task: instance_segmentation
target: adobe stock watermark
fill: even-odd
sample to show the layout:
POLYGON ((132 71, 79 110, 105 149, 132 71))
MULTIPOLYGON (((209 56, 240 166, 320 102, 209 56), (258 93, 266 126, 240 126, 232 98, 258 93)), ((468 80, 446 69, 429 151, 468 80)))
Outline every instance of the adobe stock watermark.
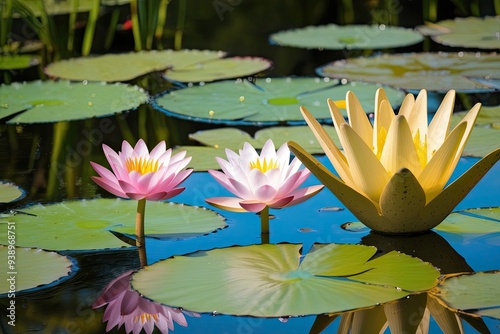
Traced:
POLYGON ((8 292, 7 296, 9 300, 8 307, 6 308, 7 312, 7 323, 11 326, 15 326, 16 318, 16 282, 17 278, 16 261, 16 223, 9 221, 7 224, 7 248, 8 246, 6 262, 7 260, 7 270, 6 272, 7 276, 8 292))
POLYGON ((232 12, 235 8, 237 6, 241 4, 244 0, 213 0, 212 4, 220 20, 222 21, 226 18, 224 16, 226 12, 232 12))

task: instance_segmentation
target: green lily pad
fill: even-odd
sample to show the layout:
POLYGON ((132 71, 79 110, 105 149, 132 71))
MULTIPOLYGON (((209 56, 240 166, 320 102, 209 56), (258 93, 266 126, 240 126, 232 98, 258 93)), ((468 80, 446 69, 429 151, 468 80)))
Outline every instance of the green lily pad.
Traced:
MULTIPOLYGON (((499 147, 500 147, 500 106, 495 107, 482 107, 476 121, 475 126, 471 133, 464 150, 463 155, 468 156, 483 157, 499 147)), ((453 114, 450 122, 452 127, 456 126, 463 118, 467 112, 458 112, 453 114)))
MULTIPOLYGON (((14 247, 14 248, 4 245, 0 245, 0 257, 4 260, 0 262, 0 277, 2 284, 0 287, 0 296, 5 297, 10 292, 18 293, 29 289, 46 287, 60 282, 63 278, 67 277, 73 269, 73 265, 71 261, 68 257, 52 252, 39 249, 24 248, 14 247), (14 291, 10 291, 12 282, 15 286, 14 291)), ((17 228, 20 225, 11 225, 17 228)))
POLYGON ((173 68, 166 71, 165 74, 166 79, 179 82, 208 82, 218 80, 241 77, 252 75, 263 71, 269 68, 272 64, 270 61, 262 58, 254 57, 234 57, 230 58, 216 59, 201 62, 183 67, 173 66, 173 68))
POLYGON ((118 81, 127 81, 154 71, 163 71, 170 67, 177 68, 182 68, 198 63, 223 57, 225 53, 221 51, 179 50, 181 51, 167 50, 162 51, 144 51, 131 53, 115 54, 108 54, 100 56, 75 58, 61 61, 50 64, 46 67, 45 72, 49 76, 76 81, 80 81, 84 80, 113 82, 118 81))
POLYGON ((426 25, 417 28, 422 34, 431 36, 432 40, 440 44, 455 47, 490 49, 496 50, 500 49, 500 16, 495 17, 476 17, 456 18, 452 20, 445 20, 434 23, 426 23, 426 25))
POLYGON ((497 90, 495 86, 489 86, 486 81, 475 81, 474 78, 498 78, 500 74, 500 55, 494 53, 488 54, 482 54, 460 52, 456 54, 448 53, 434 53, 388 54, 372 57, 363 57, 336 61, 323 66, 317 69, 319 75, 334 78, 345 78, 351 81, 362 81, 378 83, 408 90, 419 90, 424 88, 429 91, 444 92, 453 89, 460 92, 487 92, 497 90))
MULTIPOLYGON (((310 130, 308 126, 294 126, 292 127, 271 127, 262 129, 256 132, 254 137, 243 131, 236 128, 229 127, 200 131, 189 135, 189 138, 207 146, 181 146, 176 148, 175 151, 186 150, 188 155, 192 156, 189 166, 197 171, 205 171, 209 169, 219 169, 220 167, 216 161, 215 157, 226 157, 225 149, 228 148, 234 151, 243 148, 243 144, 247 142, 257 149, 261 149, 268 139, 272 139, 277 148, 289 140, 293 140, 299 143, 309 152, 313 154, 325 154, 317 140, 310 130)), ((340 146, 339 139, 333 126, 325 125, 324 128, 333 140, 340 146)))
POLYGON ((7 182, 0 182, 0 203, 8 203, 20 200, 21 199, 25 196, 25 193, 21 188, 14 184, 7 182))
POLYGON ((375 247, 336 244, 314 245, 300 263, 302 245, 286 244, 265 244, 240 247, 235 247, 199 252, 186 256, 178 256, 159 262, 140 271, 133 276, 131 283, 134 289, 148 298, 167 305, 182 307, 193 312, 214 312, 223 314, 271 317, 331 313, 371 306, 404 297, 414 292, 430 289, 436 284, 439 272, 428 263, 397 252, 393 252, 370 260, 377 251, 375 247))
POLYGON ((36 56, 30 55, 0 55, 0 70, 16 70, 23 69, 38 65, 40 62, 40 58, 36 56))
MULTIPOLYGON (((254 84, 244 80, 227 80, 185 89, 173 90, 156 98, 152 105, 169 115, 181 118, 211 123, 263 125, 290 122, 297 122, 304 123, 300 110, 300 106, 304 106, 318 119, 331 122, 331 118, 326 101, 329 97, 335 101, 340 101, 339 106, 345 105, 344 99, 347 91, 353 90, 367 113, 373 112, 375 93, 379 86, 371 84, 359 83, 341 84, 336 80, 325 80, 318 78, 258 78, 254 84)), ((405 95, 400 91, 388 88, 386 91, 390 100, 393 105, 399 105, 405 95)), ((341 109, 345 116, 347 116, 345 109, 341 109)))
POLYGON ((464 313, 479 316, 487 316, 500 319, 500 285, 498 284, 500 280, 500 271, 491 271, 487 272, 480 272, 469 274, 455 275, 446 277, 437 287, 432 290, 432 293, 446 305, 456 312, 464 313))
MULTIPOLYGON (((110 231, 131 235, 135 235, 135 217, 137 206, 137 201, 118 199, 96 199, 92 200, 68 201, 60 203, 43 205, 39 204, 30 206, 20 210, 18 214, 0 219, 0 240, 7 240, 7 222, 16 222, 16 245, 24 247, 36 247, 54 250, 86 250, 125 247, 124 243, 111 234, 110 231)), ((197 207, 164 202, 147 202, 146 208, 145 235, 156 237, 194 236, 204 234, 226 227, 224 218, 214 212, 201 207, 197 207)))
POLYGON ((474 234, 500 233, 500 208, 496 207, 497 208, 492 208, 470 209, 451 213, 442 223, 434 229, 445 232, 465 234, 463 233, 474 234))
POLYGON ((91 83, 85 81, 81 83, 72 83, 68 81, 36 81, 28 83, 16 83, 0 86, 0 119, 13 115, 19 112, 24 111, 7 122, 12 124, 23 123, 43 123, 63 121, 87 119, 87 118, 108 116, 135 108, 148 101, 148 94, 140 87, 121 84, 91 83))
POLYGON ((313 26, 280 32, 271 35, 269 40, 273 43, 284 46, 288 46, 312 49, 330 49, 334 50, 353 49, 381 49, 408 46, 421 42, 424 36, 414 30, 400 27, 380 25, 352 25, 342 26, 331 24, 322 26, 313 26))

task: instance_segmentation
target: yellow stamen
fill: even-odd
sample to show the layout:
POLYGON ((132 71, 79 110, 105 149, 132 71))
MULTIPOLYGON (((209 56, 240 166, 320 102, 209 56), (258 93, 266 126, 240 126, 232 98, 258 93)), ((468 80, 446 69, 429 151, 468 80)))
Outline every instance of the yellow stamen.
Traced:
POLYGON ((377 135, 377 152, 375 152, 376 155, 379 160, 380 160, 383 148, 385 144, 387 136, 387 130, 383 127, 381 127, 377 135))
POLYGON ((159 170, 160 165, 158 164, 158 160, 148 159, 142 157, 140 158, 130 158, 126 160, 126 166, 129 172, 134 171, 135 171, 143 175, 151 172, 155 172, 159 170))
POLYGON ((420 129, 418 129, 413 139, 414 145, 416 149, 419 161, 422 168, 423 169, 427 164, 427 138, 425 137, 423 142, 420 141, 420 129))
POLYGON ((337 107, 337 108, 342 109, 346 109, 346 100, 336 100, 334 101, 333 101, 337 107))
POLYGON ((259 157, 258 159, 250 163, 250 168, 252 169, 256 168, 260 170, 263 173, 267 172, 267 171, 275 168, 279 168, 279 165, 277 161, 273 159, 268 160, 267 162, 265 157, 262 161, 259 157))
POLYGON ((139 322, 139 321, 144 325, 148 320, 152 319, 157 322, 158 322, 159 319, 158 314, 152 314, 144 313, 142 314, 134 317, 133 321, 135 322, 139 322))

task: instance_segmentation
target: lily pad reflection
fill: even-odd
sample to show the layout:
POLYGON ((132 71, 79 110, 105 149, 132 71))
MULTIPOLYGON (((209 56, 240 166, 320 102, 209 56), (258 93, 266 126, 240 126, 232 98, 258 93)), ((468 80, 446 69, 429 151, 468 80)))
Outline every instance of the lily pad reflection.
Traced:
POLYGON ((460 52, 455 54, 449 53, 434 53, 388 54, 372 57, 363 57, 336 61, 323 66, 317 69, 317 73, 322 76, 334 78, 345 78, 351 81, 362 81, 378 83, 408 90, 419 90, 424 88, 429 91, 444 92, 453 89, 460 92, 490 92, 498 89, 494 86, 488 85, 486 81, 475 81, 474 78, 500 78, 500 55, 493 53, 489 54, 469 53, 460 52))
MULTIPOLYGON (((15 215, 0 218, 0 240, 7 240, 7 224, 16 224, 16 245, 26 247, 37 247, 54 250, 87 250, 126 247, 124 243, 110 233, 111 231, 126 234, 133 235, 135 231, 135 218, 137 201, 118 199, 95 199, 93 200, 70 201, 44 205, 40 204, 32 205, 22 209, 15 215)), ((200 236, 225 227, 224 218, 214 212, 201 207, 197 207, 164 202, 147 202, 145 230, 146 237, 152 237, 168 239, 175 239, 200 236)))
POLYGON ((159 262, 140 271, 132 277, 132 285, 138 292, 153 300, 167 305, 181 307, 194 312, 216 312, 220 314, 245 315, 264 317, 273 317, 340 312, 357 308, 370 306, 398 299, 415 292, 430 289, 436 284, 439 272, 428 263, 397 252, 392 252, 372 260, 370 260, 377 251, 375 247, 357 245, 327 244, 315 244, 308 253, 301 255, 301 245, 287 244, 266 244, 212 250, 205 252, 198 252, 188 256, 178 256, 159 262))
POLYGON ((270 40, 273 44, 311 49, 330 49, 334 50, 353 49, 380 49, 406 46, 416 44, 423 40, 423 36, 419 33, 413 30, 395 26, 375 25, 352 25, 342 26, 332 24, 323 26, 311 26, 303 28, 279 32, 271 35, 270 40))
MULTIPOLYGON (((270 125, 280 123, 305 123, 300 112, 300 106, 305 106, 317 119, 331 123, 331 119, 326 102, 328 97, 337 102, 341 110, 347 116, 345 109, 343 109, 346 92, 350 90, 355 91, 366 113, 373 113, 373 102, 378 85, 354 82, 343 85, 336 80, 313 78, 259 78, 253 83, 242 80, 233 81, 229 80, 193 87, 186 89, 173 90, 154 99, 153 106, 168 115, 190 120, 218 124, 241 125, 270 125)), ((405 95, 400 91, 387 88, 386 92, 390 101, 395 105, 399 105, 405 95)))
MULTIPOLYGON (((0 279, 2 283, 0 286, 0 296, 5 296, 10 292, 16 293, 35 288, 40 288, 60 282, 63 278, 67 277, 73 269, 72 261, 68 257, 52 252, 45 251, 41 249, 21 248, 17 247, 11 248, 5 245, 0 245, 0 257, 4 260, 0 262, 0 279), (8 256, 14 254, 12 258, 12 262, 8 261, 8 256), (8 280, 14 276, 14 280, 8 280)), ((8 240, 6 237, 1 240, 8 240)))

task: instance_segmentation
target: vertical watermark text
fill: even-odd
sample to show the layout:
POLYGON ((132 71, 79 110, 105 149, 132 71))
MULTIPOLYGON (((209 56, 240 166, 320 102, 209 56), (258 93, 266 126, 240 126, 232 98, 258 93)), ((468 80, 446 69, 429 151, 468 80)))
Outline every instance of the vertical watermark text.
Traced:
POLYGON ((10 222, 9 220, 7 227, 8 248, 6 262, 7 260, 7 283, 9 288, 8 291, 9 305, 8 303, 7 312, 8 324, 11 326, 15 326, 16 316, 15 294, 16 292, 16 279, 17 275, 16 266, 16 227, 15 222, 10 222))

